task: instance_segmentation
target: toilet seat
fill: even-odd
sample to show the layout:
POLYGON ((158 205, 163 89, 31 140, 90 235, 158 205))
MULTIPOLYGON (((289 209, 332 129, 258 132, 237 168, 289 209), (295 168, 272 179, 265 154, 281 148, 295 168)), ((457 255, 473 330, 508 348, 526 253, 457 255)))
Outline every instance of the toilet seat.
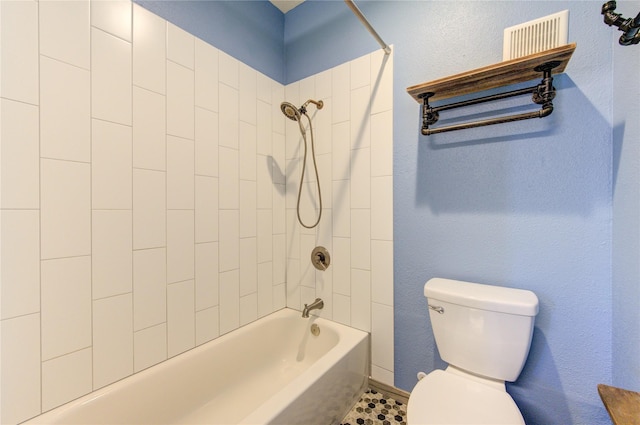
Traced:
POLYGON ((516 425, 525 425, 524 420, 517 406, 509 394, 505 391, 499 390, 474 380, 453 373, 440 370, 435 370, 419 381, 411 393, 407 408, 407 425, 420 425, 469 424, 478 425, 482 424, 493 425, 503 424, 516 425))

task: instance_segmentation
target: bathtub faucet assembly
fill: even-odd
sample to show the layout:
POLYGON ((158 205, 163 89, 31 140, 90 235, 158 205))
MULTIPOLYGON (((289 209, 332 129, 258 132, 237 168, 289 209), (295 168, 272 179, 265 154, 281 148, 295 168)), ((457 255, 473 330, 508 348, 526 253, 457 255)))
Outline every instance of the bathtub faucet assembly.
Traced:
POLYGON ((321 309, 324 307, 324 303, 322 299, 318 298, 314 301, 314 302, 309 305, 305 304, 303 309, 302 316, 304 318, 308 318, 309 316, 309 312, 316 309, 321 309))

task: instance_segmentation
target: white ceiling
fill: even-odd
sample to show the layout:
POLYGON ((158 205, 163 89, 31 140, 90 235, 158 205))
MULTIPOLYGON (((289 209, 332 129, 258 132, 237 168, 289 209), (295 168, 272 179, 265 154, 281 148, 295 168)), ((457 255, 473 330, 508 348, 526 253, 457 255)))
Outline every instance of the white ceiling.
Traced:
POLYGON ((286 13, 290 10, 294 8, 303 2, 305 0, 270 0, 272 4, 273 4, 284 13, 286 13))

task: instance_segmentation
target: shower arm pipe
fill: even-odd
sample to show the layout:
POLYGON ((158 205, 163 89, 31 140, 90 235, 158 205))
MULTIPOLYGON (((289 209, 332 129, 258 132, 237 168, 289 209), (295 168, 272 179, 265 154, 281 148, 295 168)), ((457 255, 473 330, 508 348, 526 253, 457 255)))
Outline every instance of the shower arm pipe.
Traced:
POLYGON ((387 55, 391 53, 391 49, 382 39, 363 14, 355 3, 351 0, 344 0, 346 4, 376 40, 387 55))
POLYGON ((318 109, 322 109, 324 105, 324 103, 322 100, 316 101, 312 99, 308 99, 300 108, 300 112, 305 111, 306 113, 306 108, 310 103, 314 104, 317 108, 318 109))

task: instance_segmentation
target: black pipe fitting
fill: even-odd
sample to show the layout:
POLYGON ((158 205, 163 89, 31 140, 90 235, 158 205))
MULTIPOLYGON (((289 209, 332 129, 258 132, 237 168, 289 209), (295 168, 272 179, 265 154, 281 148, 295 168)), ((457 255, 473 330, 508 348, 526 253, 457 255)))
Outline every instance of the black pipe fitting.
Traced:
POLYGON ((605 24, 618 27, 619 30, 623 32, 619 40, 619 44, 626 46, 640 43, 640 12, 634 19, 630 18, 625 19, 622 15, 614 12, 617 6, 616 1, 612 0, 603 4, 601 11, 601 13, 604 17, 605 24))

